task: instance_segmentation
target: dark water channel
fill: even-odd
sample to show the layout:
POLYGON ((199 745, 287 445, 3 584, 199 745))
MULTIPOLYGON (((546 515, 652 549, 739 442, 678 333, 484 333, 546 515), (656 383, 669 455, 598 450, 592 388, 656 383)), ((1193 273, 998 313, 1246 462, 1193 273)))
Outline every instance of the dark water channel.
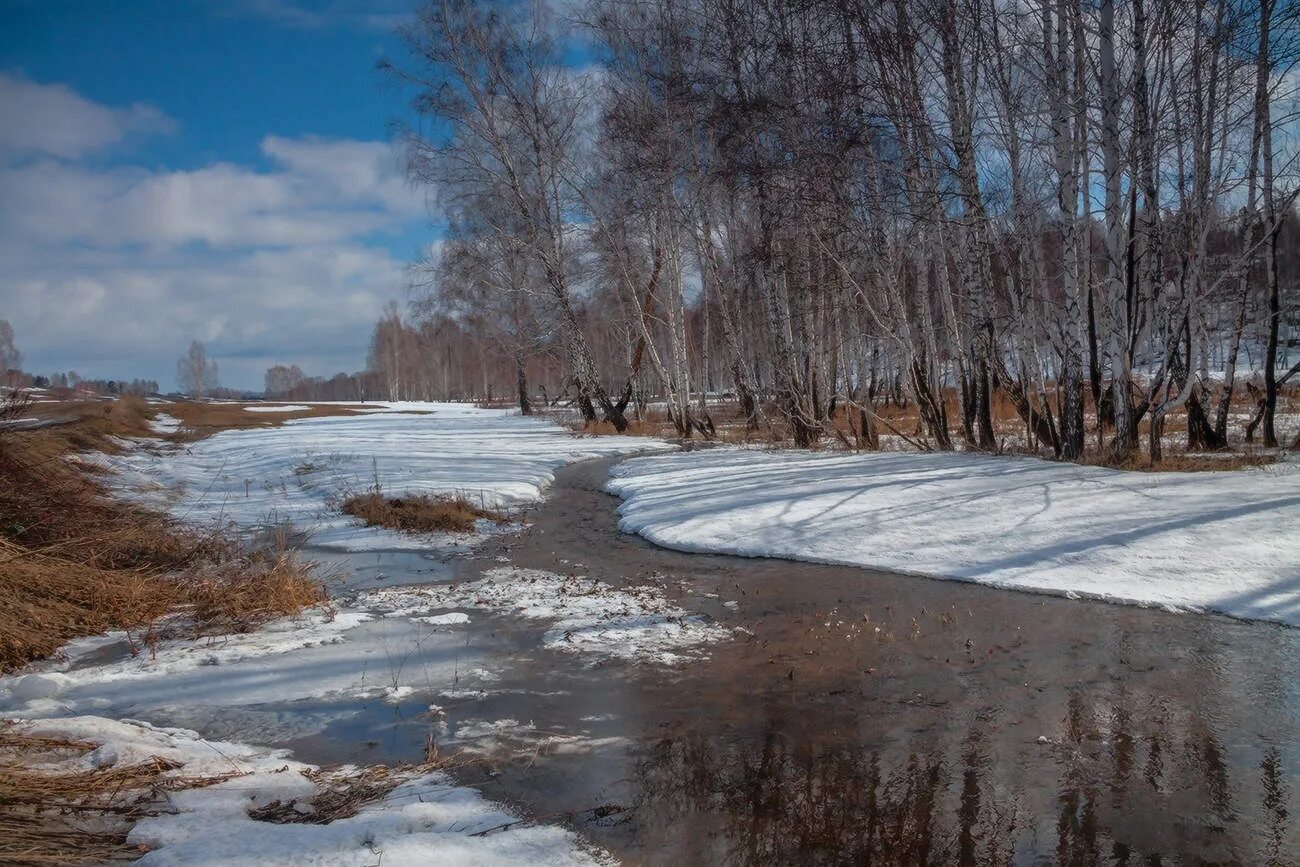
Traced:
MULTIPOLYGON (((494 539, 475 558, 450 567, 377 554, 360 580, 402 584, 406 571, 428 567, 436 577, 470 577, 508 558, 516 566, 585 573, 617 584, 661 580, 682 606, 746 631, 711 649, 709 658, 677 669, 617 662, 600 664, 539 648, 541 630, 487 617, 476 619, 465 640, 505 664, 493 691, 445 702, 451 732, 462 719, 526 720, 530 731, 586 737, 585 748, 534 748, 459 764, 456 776, 534 817, 566 822, 588 838, 632 863, 1125 864, 1300 864, 1300 630, 1019 593, 858 569, 671 552, 617 532, 617 499, 600 491, 609 463, 597 460, 561 471, 547 501, 532 513, 526 533, 494 539)), ((307 761, 416 760, 428 740, 427 695, 395 706, 383 703, 291 746, 307 761)))

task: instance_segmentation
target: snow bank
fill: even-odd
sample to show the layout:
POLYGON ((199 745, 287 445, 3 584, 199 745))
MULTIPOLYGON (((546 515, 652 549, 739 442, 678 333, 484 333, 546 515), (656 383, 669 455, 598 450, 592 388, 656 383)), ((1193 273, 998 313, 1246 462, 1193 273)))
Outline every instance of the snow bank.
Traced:
MULTIPOLYGON (((367 491, 377 478, 385 494, 461 495, 487 508, 511 509, 538 501, 559 466, 587 458, 673 448, 662 441, 625 437, 581 437, 553 423, 508 412, 457 404, 399 403, 373 406, 374 411, 355 415, 291 420, 276 428, 225 431, 176 451, 159 454, 141 450, 102 460, 120 474, 117 480, 124 493, 167 508, 178 517, 199 523, 232 521, 243 528, 287 522, 310 533, 313 544, 341 550, 426 549, 436 546, 428 537, 366 527, 339 512, 333 502, 348 494, 367 491)), ((469 543, 469 538, 446 536, 437 547, 452 548, 469 543)))
POLYGON ((527 619, 552 621, 542 641, 548 649, 584 653, 599 657, 673 665, 699 653, 702 645, 727 638, 731 633, 700 615, 692 615, 669 602, 660 589, 647 585, 619 589, 585 576, 564 576, 544 571, 511 567, 489 570, 481 580, 451 585, 432 585, 376 591, 367 595, 371 604, 428 623, 468 622, 469 617, 462 613, 429 617, 423 611, 450 608, 476 608, 507 612, 527 619))
POLYGON ((281 824, 253 819, 248 812, 275 802, 295 802, 307 811, 312 798, 323 790, 316 767, 291 760, 287 751, 259 748, 240 743, 208 741, 189 730, 87 716, 18 724, 35 735, 71 739, 98 745, 94 751, 67 762, 72 770, 134 764, 156 756, 181 765, 165 773, 168 778, 235 776, 212 785, 167 793, 164 812, 140 820, 130 832, 126 843, 151 849, 138 864, 358 865, 503 864, 593 865, 613 862, 607 855, 584 848, 575 834, 555 826, 510 825, 520 818, 438 772, 398 772, 400 783, 385 796, 363 806, 356 815, 324 824, 302 823, 281 824))
POLYGON ((620 527, 669 548, 856 565, 972 581, 999 587, 1090 597, 1180 610, 1209 611, 1300 626, 1300 466, 1293 463, 1237 472, 1133 473, 1032 459, 953 454, 875 454, 842 456, 788 452, 720 449, 630 460, 616 467, 607 489, 623 497, 620 527))

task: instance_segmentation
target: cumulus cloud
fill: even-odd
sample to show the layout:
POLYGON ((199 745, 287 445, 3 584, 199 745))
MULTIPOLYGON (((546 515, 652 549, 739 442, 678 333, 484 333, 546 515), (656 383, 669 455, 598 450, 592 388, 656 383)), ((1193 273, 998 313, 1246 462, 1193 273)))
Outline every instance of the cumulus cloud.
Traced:
POLYGON ((181 251, 64 251, 61 261, 33 261, 36 257, 18 254, 17 266, 6 264, 0 279, 0 309, 9 309, 29 364, 35 370, 76 369, 84 375, 153 376, 167 384, 174 362, 191 338, 203 339, 220 362, 226 383, 254 387, 269 364, 317 362, 312 371, 324 374, 356 369, 362 363, 371 324, 377 319, 385 302, 401 293, 405 264, 381 248, 351 244, 251 250, 217 256, 198 256, 181 251))
MULTIPOLYGON (((183 171, 120 165, 99 166, 75 159, 128 134, 100 131, 79 141, 47 135, 41 145, 0 149, 0 316, 11 319, 32 370, 74 369, 92 376, 152 376, 168 384, 175 359, 192 337, 207 341, 229 384, 255 387, 269 363, 291 362, 324 374, 358 368, 363 361, 370 328, 385 302, 402 294, 405 264, 385 245, 423 222, 424 196, 407 185, 392 147, 386 142, 267 136, 260 144, 269 169, 223 162, 183 171)), ((37 94, 59 106, 88 106, 85 117, 120 117, 120 112, 91 102, 59 85, 35 85, 37 94)))
POLYGON ((80 242, 97 245, 168 245, 200 243, 218 247, 296 245, 337 241, 366 234, 418 216, 423 210, 423 195, 407 185, 391 147, 384 142, 301 140, 267 137, 262 149, 278 166, 267 173, 234 164, 215 164, 188 171, 148 171, 133 167, 98 169, 46 159, 0 168, 0 188, 6 192, 0 204, 0 230, 41 243, 80 242))
POLYGON ((25 154, 40 154, 69 159, 82 157, 118 143, 131 136, 174 132, 175 122, 156 108, 140 103, 124 108, 103 106, 83 98, 65 85, 37 83, 16 75, 0 72, 0 159, 25 154))

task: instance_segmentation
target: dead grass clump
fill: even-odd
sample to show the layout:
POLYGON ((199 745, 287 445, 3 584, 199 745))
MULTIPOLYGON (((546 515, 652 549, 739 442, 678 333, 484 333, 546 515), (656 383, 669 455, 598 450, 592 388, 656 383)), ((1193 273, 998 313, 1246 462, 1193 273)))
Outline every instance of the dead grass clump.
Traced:
POLYGON ((360 519, 368 525, 386 527, 405 532, 451 532, 470 533, 475 531, 475 522, 479 519, 486 519, 499 524, 507 522, 508 518, 501 513, 476 506, 463 497, 434 497, 426 495, 398 497, 386 497, 379 493, 372 492, 348 497, 340 504, 341 511, 360 519))
POLYGON ((193 618, 205 632, 240 633, 249 631, 265 621, 284 615, 296 616, 308 608, 324 603, 329 599, 323 584, 315 578, 316 564, 301 561, 296 551, 281 547, 274 553, 258 552, 240 555, 235 559, 200 570, 184 594, 186 602, 192 606, 193 618))
POLYGON ((309 418, 355 415, 361 412, 370 411, 375 407, 366 404, 318 403, 308 405, 303 409, 280 412, 249 411, 247 407, 274 406, 274 402, 268 404, 200 401, 177 401, 164 406, 165 411, 182 422, 182 428, 170 439, 187 442, 205 438, 223 430, 254 428, 277 427, 288 421, 309 418))
POLYGON ((1166 454, 1159 463, 1154 464, 1144 455, 1137 452, 1124 461, 1118 463, 1109 454, 1089 453, 1078 463, 1139 472, 1196 472, 1237 470, 1268 465, 1276 462, 1276 455, 1258 452, 1221 452, 1212 454, 1196 454, 1178 453, 1166 454))
POLYGON ((366 804, 381 800, 418 769, 407 766, 371 766, 358 770, 350 768, 304 772, 304 776, 315 784, 317 791, 309 801, 273 801, 249 812, 250 817, 256 820, 280 824, 327 824, 336 820, 354 817, 366 804))
POLYGON ((184 777, 169 774, 181 765, 158 757, 131 765, 87 769, 77 761, 96 748, 96 744, 31 734, 12 722, 0 723, 0 864, 79 864, 136 859, 144 853, 140 848, 126 845, 126 837, 134 821, 157 812, 157 793, 210 785, 234 776, 184 777))
POLYGON ((97 567, 80 560, 47 555, 0 540, 0 671, 12 670, 31 660, 49 655, 69 639, 114 628, 144 630, 178 604, 180 593, 178 584, 159 580, 156 574, 140 571, 97 567))

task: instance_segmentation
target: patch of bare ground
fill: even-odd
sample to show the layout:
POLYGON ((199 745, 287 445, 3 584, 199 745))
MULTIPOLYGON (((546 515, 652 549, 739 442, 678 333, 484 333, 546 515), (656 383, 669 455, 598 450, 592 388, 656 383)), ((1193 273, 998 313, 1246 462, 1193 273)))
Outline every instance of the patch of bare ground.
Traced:
POLYGON ((358 518, 368 525, 385 527, 409 533, 430 532, 473 533, 478 520, 485 519, 499 524, 506 523, 509 519, 501 513, 474 505, 463 497, 437 497, 426 495, 390 497, 374 491, 347 497, 340 504, 341 511, 358 518))
POLYGON ((187 442, 205 438, 223 430, 274 427, 278 427, 291 420, 354 415, 375 409, 365 404, 295 404, 306 408, 280 412, 249 411, 249 407, 276 406, 271 404, 194 401, 175 401, 161 407, 170 415, 180 420, 182 428, 168 438, 178 441, 187 442))
POLYGON ((312 565, 302 563, 288 550, 249 549, 231 540, 186 529, 162 514, 110 497, 94 465, 74 459, 85 452, 119 452, 128 437, 149 435, 153 408, 142 400, 130 399, 63 406, 63 424, 27 430, 0 430, 0 569, 0 671, 9 671, 49 654, 71 638, 122 628, 150 641, 161 618, 179 611, 195 632, 244 631, 272 617, 296 614, 327 599, 323 585, 314 578, 312 565))
POLYGON ((1140 472, 1194 472, 1238 470, 1253 467, 1265 466, 1277 462, 1278 456, 1274 453, 1259 451, 1223 451, 1211 453, 1174 453, 1165 455, 1159 463, 1153 463, 1145 456, 1136 454, 1123 461, 1117 461, 1108 455, 1097 452, 1089 452, 1078 462, 1085 465, 1140 472))

